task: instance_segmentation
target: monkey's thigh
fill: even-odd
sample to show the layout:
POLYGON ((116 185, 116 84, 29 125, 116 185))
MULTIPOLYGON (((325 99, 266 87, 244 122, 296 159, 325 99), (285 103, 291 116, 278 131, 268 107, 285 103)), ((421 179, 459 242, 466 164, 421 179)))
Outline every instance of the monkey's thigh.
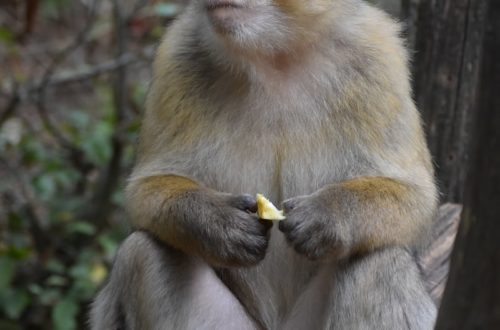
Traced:
POLYGON ((344 330, 351 329, 359 330, 370 329, 384 330, 389 329, 401 330, 406 329, 432 329, 435 321, 436 313, 436 308, 425 289, 415 262, 410 254, 402 248, 389 248, 371 254, 342 266, 336 274, 331 313, 327 328, 344 330))
POLYGON ((144 232, 136 232, 129 236, 119 249, 108 283, 99 294, 92 306, 91 315, 92 329, 243 329, 256 329, 239 302, 216 275, 211 267, 201 261, 169 248, 158 242, 144 232))

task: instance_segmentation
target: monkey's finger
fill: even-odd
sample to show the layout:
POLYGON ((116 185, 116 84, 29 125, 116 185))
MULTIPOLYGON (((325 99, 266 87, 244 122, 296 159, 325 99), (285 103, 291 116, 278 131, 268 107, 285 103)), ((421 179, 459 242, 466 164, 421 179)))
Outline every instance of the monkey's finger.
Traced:
POLYGON ((258 219, 259 223, 260 223, 265 226, 266 230, 268 230, 272 228, 273 224, 274 221, 266 220, 262 219, 258 219))
POLYGON ((284 212, 286 213, 294 209, 295 208, 298 201, 295 199, 289 199, 285 201, 284 201, 282 205, 283 207, 284 212))
POLYGON ((265 220, 266 219, 261 219, 255 214, 248 214, 247 217, 250 217, 248 223, 254 223, 258 225, 256 226, 263 230, 259 230, 260 233, 265 234, 266 234, 273 225, 273 221, 265 220))
POLYGON ((287 218, 286 220, 280 221, 278 227, 280 231, 286 234, 293 230, 296 226, 296 222, 291 219, 287 218))
POLYGON ((257 203, 256 198, 248 194, 243 194, 245 195, 232 196, 230 199, 230 205, 243 211, 249 211, 253 213, 257 212, 257 203))
POLYGON ((298 196, 300 197, 291 198, 286 200, 282 203, 282 207, 284 211, 285 214, 293 210, 306 198, 308 197, 304 196, 298 196))

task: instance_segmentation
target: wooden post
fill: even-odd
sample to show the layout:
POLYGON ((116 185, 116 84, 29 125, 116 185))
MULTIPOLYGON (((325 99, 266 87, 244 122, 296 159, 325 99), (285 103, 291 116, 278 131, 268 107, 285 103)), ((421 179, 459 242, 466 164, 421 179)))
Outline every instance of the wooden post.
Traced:
POLYGON ((425 124, 431 151, 437 167, 437 175, 444 202, 463 202, 463 189, 469 161, 471 137, 470 129, 475 117, 475 104, 479 73, 486 6, 488 0, 421 0, 418 7, 415 65, 414 69, 416 100, 425 124))
POLYGON ((500 60, 500 1, 495 0, 490 2, 487 32, 485 36, 484 51, 479 98, 477 129, 478 140, 473 150, 475 154, 472 168, 468 177, 464 210, 455 248, 452 257, 450 274, 439 315, 436 329, 500 329, 500 60))

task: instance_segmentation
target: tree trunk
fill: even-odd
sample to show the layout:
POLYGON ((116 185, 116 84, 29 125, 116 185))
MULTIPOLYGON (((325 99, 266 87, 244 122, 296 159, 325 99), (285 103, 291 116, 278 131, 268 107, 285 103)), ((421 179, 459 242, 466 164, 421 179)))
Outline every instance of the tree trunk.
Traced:
POLYGON ((476 133, 478 137, 474 150, 475 154, 472 169, 468 177, 464 211, 451 263, 451 270, 437 324, 437 329, 500 329, 500 185, 500 62, 500 1, 490 1, 490 9, 488 13, 488 26, 484 46, 483 66, 479 96, 479 115, 476 133))
POLYGON ((475 116, 474 110, 479 73, 486 6, 488 0, 421 0, 418 7, 415 65, 415 84, 416 100, 426 126, 430 149, 437 166, 437 176, 441 191, 445 202, 463 202, 463 188, 469 162, 469 155, 471 139, 470 129, 475 116))

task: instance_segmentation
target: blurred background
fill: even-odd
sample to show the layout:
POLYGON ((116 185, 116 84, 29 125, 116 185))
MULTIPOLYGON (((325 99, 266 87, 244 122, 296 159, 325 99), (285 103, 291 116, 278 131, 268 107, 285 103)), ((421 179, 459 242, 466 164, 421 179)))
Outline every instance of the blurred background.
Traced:
MULTIPOLYGON (((122 188, 133 163, 135 142, 151 73, 150 65, 157 43, 168 26, 185 5, 185 1, 135 0, 1 0, 0 5, 0 329, 84 329, 89 302, 106 277, 118 245, 130 230, 122 206, 122 188)), ((498 2, 487 9, 487 1, 443 0, 378 0, 373 2, 404 23, 404 34, 413 57, 415 96, 425 122, 430 145, 437 167, 443 202, 468 203, 467 182, 472 186, 481 181, 468 178, 471 171, 498 178, 498 172, 483 164, 477 155, 485 155, 500 168, 499 157, 493 152, 498 143, 484 146, 482 135, 475 132, 489 132, 484 125, 477 129, 480 118, 490 118, 489 123, 499 124, 498 115, 492 117, 480 109, 499 109, 494 87, 498 87, 498 22, 500 18, 498 2)), ((487 193, 490 199, 498 195, 498 190, 487 193)), ((471 209, 480 209, 470 201, 471 209)), ((484 211, 491 215, 495 208, 484 211)))

